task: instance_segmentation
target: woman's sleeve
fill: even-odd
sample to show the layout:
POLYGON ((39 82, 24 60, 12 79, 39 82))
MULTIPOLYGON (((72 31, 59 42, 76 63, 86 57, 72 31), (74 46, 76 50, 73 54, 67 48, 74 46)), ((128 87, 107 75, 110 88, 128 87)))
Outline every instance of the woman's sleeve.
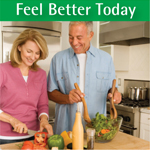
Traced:
POLYGON ((1 99, 2 93, 1 95, 3 85, 4 77, 3 71, 2 70, 2 66, 0 64, 0 113, 4 112, 1 110, 1 99))
POLYGON ((0 93, 1 95, 1 91, 3 84, 4 76, 1 64, 0 66, 0 93))
POLYGON ((0 114, 3 112, 0 108, 0 114))
MULTIPOLYGON (((42 112, 43 113, 49 114, 48 98, 47 91, 47 84, 46 71, 45 74, 43 76, 43 82, 41 94, 39 98, 38 107, 37 105, 38 109, 38 118, 42 112)), ((48 116, 49 118, 49 115, 48 116)))

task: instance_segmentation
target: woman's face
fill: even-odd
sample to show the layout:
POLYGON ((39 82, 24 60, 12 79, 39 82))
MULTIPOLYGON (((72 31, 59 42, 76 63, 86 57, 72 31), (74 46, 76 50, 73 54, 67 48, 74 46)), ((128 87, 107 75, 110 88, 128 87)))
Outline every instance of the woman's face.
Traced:
POLYGON ((37 44, 33 41, 28 40, 26 43, 21 46, 18 46, 18 50, 20 51, 22 61, 22 65, 24 65, 28 67, 32 66, 35 61, 40 57, 40 50, 37 44))

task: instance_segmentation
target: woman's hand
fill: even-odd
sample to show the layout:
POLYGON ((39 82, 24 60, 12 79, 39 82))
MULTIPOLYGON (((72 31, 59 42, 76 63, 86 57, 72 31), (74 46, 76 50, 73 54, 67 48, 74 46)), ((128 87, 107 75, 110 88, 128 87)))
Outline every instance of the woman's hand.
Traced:
POLYGON ((48 134, 53 135, 53 131, 52 127, 48 122, 48 117, 45 115, 41 115, 40 120, 40 132, 42 132, 45 128, 47 130, 48 134))
POLYGON ((17 119, 13 117, 10 119, 10 124, 12 125, 13 129, 13 131, 20 133, 27 133, 28 129, 26 125, 26 124, 23 123, 17 119))
POLYGON ((13 129, 13 131, 20 133, 27 133, 28 129, 26 125, 26 124, 23 123, 17 119, 10 115, 4 112, 3 112, 1 113, 0 114, 0 120, 4 122, 10 123, 12 125, 13 129))

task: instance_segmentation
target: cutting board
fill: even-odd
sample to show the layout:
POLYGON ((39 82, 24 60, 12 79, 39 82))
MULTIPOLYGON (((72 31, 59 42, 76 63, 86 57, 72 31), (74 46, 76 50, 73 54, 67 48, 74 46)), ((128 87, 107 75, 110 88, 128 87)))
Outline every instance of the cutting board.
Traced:
MULTIPOLYGON (((150 142, 144 140, 127 134, 120 132, 119 131, 115 138, 111 141, 107 143, 95 143, 94 145, 94 149, 118 149, 118 150, 122 149, 126 150, 128 149, 132 150, 130 149, 136 150, 138 149, 145 150, 150 148, 149 145, 150 147, 150 142)), ((16 145, 19 144, 23 143, 24 142, 19 142, 17 143, 16 143, 0 145, 0 148, 3 150, 7 149, 8 150, 22 150, 16 145)), ((85 137, 84 144, 85 146, 86 144, 86 139, 85 137)))

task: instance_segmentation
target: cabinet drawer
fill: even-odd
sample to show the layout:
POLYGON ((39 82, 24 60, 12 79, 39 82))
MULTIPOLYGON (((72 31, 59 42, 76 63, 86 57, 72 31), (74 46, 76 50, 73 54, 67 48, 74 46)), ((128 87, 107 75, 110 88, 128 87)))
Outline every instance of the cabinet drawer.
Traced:
POLYGON ((140 128, 140 138, 146 140, 150 142, 150 129, 149 125, 148 125, 141 123, 140 128))
POLYGON ((150 114, 142 113, 141 114, 140 122, 146 124, 150 124, 150 114))

